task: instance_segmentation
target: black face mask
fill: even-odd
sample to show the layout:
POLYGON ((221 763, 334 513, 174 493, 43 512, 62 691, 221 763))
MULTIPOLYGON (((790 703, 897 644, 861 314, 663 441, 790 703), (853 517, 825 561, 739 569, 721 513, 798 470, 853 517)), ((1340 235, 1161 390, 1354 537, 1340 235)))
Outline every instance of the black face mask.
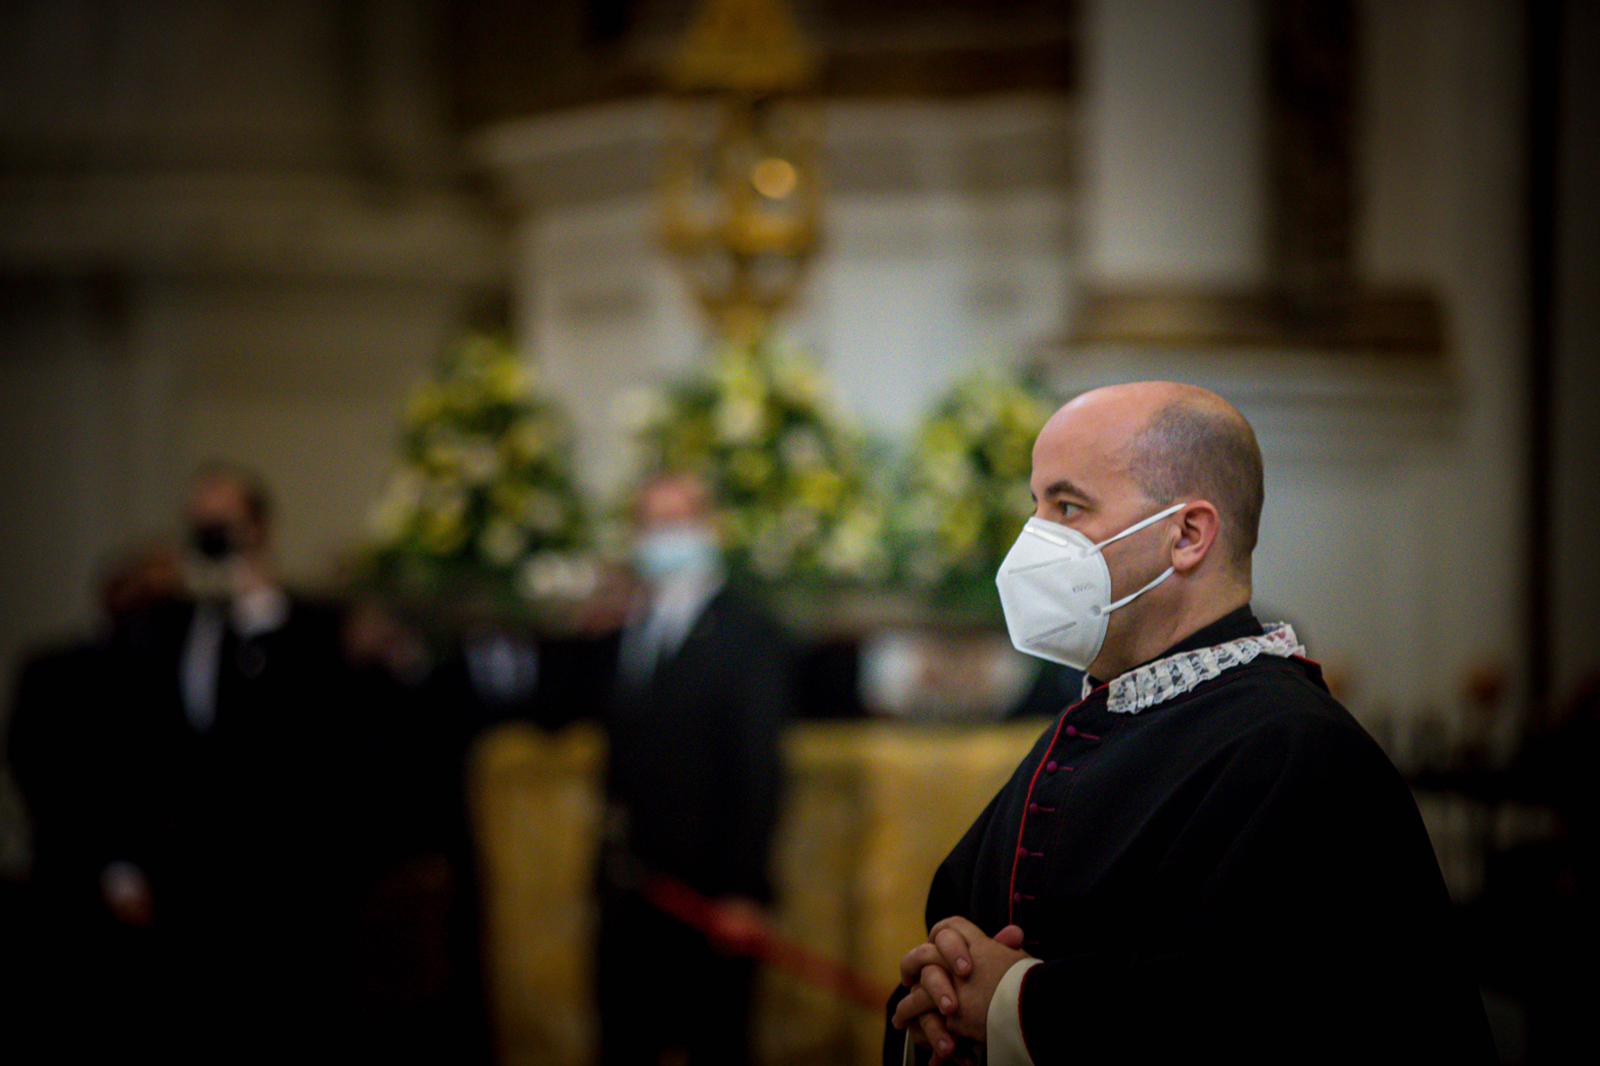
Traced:
POLYGON ((235 554, 237 549, 230 527, 224 523, 202 523, 192 527, 190 533, 191 546, 201 557, 215 561, 222 561, 235 554))

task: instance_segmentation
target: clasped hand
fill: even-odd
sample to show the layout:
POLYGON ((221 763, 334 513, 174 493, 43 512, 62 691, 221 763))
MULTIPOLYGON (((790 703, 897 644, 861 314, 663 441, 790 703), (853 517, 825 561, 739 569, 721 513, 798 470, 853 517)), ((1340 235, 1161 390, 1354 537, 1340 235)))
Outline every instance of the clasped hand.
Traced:
POLYGON ((931 929, 928 941, 909 951, 900 962, 901 983, 911 990, 898 1005, 891 1021, 895 1028, 907 1030, 916 1044, 932 1048, 934 1066, 956 1059, 958 1038, 986 1042, 988 1009, 1001 978, 1018 961, 1028 957, 1020 949, 1024 935, 1018 926, 1008 925, 991 938, 966 918, 952 917, 940 921, 931 929))

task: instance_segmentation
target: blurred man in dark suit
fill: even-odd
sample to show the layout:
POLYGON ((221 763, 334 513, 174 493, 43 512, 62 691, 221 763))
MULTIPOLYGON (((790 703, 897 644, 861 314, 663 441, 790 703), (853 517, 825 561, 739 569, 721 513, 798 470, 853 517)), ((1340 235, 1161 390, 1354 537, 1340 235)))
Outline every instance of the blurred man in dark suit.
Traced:
POLYGON ((636 497, 633 567, 640 582, 625 607, 620 631, 590 647, 586 668, 580 655, 546 653, 541 668, 545 706, 566 707, 565 718, 588 712, 600 716, 609 738, 605 829, 599 864, 598 1000, 604 1064, 659 1063, 663 1056, 685 1056, 689 1063, 746 1062, 754 965, 735 951, 757 939, 770 893, 768 861, 781 788, 780 732, 792 700, 791 652, 779 627, 727 586, 706 487, 694 477, 668 476, 649 480, 636 497), (709 930, 696 930, 653 908, 644 891, 664 877, 714 902, 709 930), (643 968, 668 959, 673 980, 642 983, 643 968))
POLYGON ((350 888, 345 859, 351 845, 340 775, 347 767, 349 693, 337 611, 292 597, 276 580, 271 563, 271 513, 265 489, 252 473, 215 464, 201 470, 193 481, 186 509, 191 597, 163 605, 130 619, 116 649, 120 740, 109 799, 114 859, 103 872, 106 896, 129 921, 149 921, 154 934, 162 1005, 154 1022, 165 1037, 191 1033, 197 1055, 226 1048, 228 1056, 285 1043, 332 1019, 347 971, 346 936, 350 888))
POLYGON ((8 756, 29 814, 33 857, 30 882, 53 905, 99 905, 99 875, 105 856, 104 776, 113 753, 107 737, 113 694, 107 683, 113 645, 127 620, 178 598, 183 585, 178 554, 163 545, 143 549, 117 561, 107 571, 100 588, 101 627, 90 636, 45 648, 30 656, 20 668, 9 726, 8 756))
POLYGON ((72 1050, 61 1043, 62 1036, 91 1037, 95 1029, 74 1024, 87 1013, 112 1014, 129 999, 117 986, 150 914, 131 908, 114 920, 102 895, 101 875, 114 847, 107 810, 117 799, 108 787, 117 752, 115 724, 124 699, 111 682, 115 646, 126 620, 180 596, 182 584, 179 556, 169 546, 145 546, 111 563, 98 590, 102 617, 96 631, 87 637, 43 648, 27 658, 19 670, 7 731, 7 756, 27 812, 32 854, 25 914, 14 937, 8 938, 7 967, 19 982, 17 1018, 41 1037, 49 1036, 63 1055, 72 1050))

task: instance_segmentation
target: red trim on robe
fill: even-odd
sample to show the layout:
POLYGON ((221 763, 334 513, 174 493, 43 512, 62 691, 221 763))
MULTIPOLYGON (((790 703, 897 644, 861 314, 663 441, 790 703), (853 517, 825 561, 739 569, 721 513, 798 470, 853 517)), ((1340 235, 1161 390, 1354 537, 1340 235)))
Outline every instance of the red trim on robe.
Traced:
POLYGON ((1096 694, 1109 688, 1109 682, 1096 687, 1063 712, 1057 723, 1056 729, 1046 750, 1041 757, 1030 782, 1023 804, 1012 868, 1007 892, 1008 924, 1014 924, 1014 910, 1016 899, 1015 881, 1023 847, 1022 842, 1029 810, 1037 779, 1056 746, 1068 716, 1083 705, 1096 694))

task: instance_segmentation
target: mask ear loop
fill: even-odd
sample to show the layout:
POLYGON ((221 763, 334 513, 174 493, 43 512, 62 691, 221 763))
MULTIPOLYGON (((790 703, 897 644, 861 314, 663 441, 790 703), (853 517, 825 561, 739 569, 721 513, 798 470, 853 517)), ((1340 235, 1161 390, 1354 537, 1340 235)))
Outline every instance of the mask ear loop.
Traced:
POLYGON ((1124 530, 1095 545, 1094 550, 1098 552, 1106 546, 1140 531, 1161 520, 1181 510, 1188 505, 1188 501, 1175 504, 1130 526, 1124 530))
MULTIPOLYGON (((1099 552, 1107 545, 1131 535, 1181 510, 1188 505, 1187 501, 1176 504, 1133 525, 1121 532, 1095 545, 1094 551, 1099 552)), ((1141 595, 1159 585, 1175 572, 1175 567, 1170 566, 1162 574, 1136 591, 1103 607, 1097 607, 1093 614, 1097 616, 1110 613, 1131 602, 1141 595)))
POLYGON ((1108 614, 1131 602, 1139 596, 1159 585, 1175 572, 1175 568, 1170 566, 1163 573, 1140 589, 1118 600, 1096 610, 1096 614, 1108 614))

